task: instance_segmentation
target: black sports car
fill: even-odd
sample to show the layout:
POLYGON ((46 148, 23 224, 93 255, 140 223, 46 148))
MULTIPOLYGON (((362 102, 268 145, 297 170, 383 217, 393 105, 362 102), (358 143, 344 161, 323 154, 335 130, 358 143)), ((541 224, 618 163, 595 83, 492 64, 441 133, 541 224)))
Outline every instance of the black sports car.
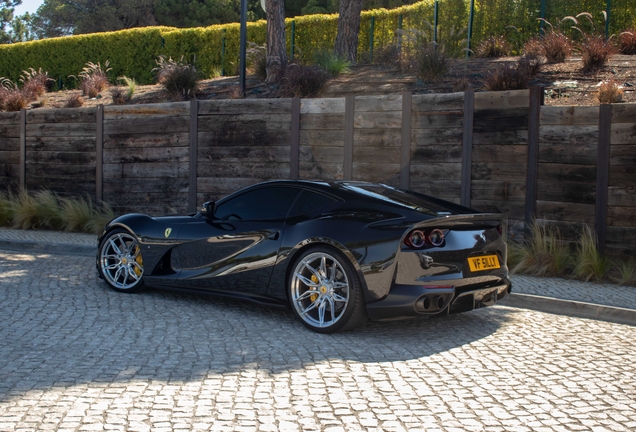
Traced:
POLYGON ((290 306, 304 325, 317 332, 326 333, 351 329, 370 319, 381 320, 462 312, 493 304, 507 295, 511 288, 506 265, 507 246, 501 236, 502 216, 498 214, 481 214, 462 206, 411 191, 366 182, 272 181, 250 186, 218 201, 205 203, 200 212, 186 216, 151 217, 143 214, 128 214, 112 220, 100 234, 97 261, 98 274, 116 291, 138 292, 144 285, 202 292, 247 299, 269 305, 290 306))

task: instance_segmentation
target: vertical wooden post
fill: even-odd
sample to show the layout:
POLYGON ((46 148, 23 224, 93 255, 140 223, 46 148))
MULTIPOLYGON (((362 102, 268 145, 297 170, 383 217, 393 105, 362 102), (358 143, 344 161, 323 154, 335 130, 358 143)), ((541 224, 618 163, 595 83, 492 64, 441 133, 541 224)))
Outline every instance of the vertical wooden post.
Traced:
POLYGON ((465 90, 464 99, 463 131, 462 154, 461 181, 461 188, 460 201, 463 206, 470 207, 471 199, 472 162, 473 128, 474 130, 474 89, 465 90))
POLYGON ((20 163, 19 168, 19 182, 21 188, 26 188, 26 110, 22 109, 20 112, 20 131, 19 154, 20 163))
POLYGON ((596 195, 595 222, 595 232, 597 236, 599 251, 604 253, 606 245, 607 221, 607 214, 609 178, 610 152, 612 108, 612 104, 603 104, 600 106, 599 119, 599 132, 598 145, 597 168, 596 195))
POLYGON ((103 202, 103 155, 104 133, 104 108, 101 104, 97 106, 96 115, 96 145, 95 149, 96 153, 95 158, 96 180, 96 202, 103 202))
POLYGON ((189 178, 188 201, 188 212, 195 212, 197 208, 197 200, 198 158, 198 101, 193 98, 190 102, 189 145, 189 178))
POLYGON ((353 152, 354 130, 355 100, 355 96, 350 95, 345 97, 345 111, 344 150, 343 173, 343 180, 352 180, 353 164, 353 152))
POLYGON ((400 187, 407 189, 410 187, 410 167, 411 145, 411 127, 412 105, 412 94, 409 90, 402 93, 402 119, 401 142, 400 174, 400 187))
POLYGON ((290 155, 290 179, 295 180, 299 179, 299 159, 300 127, 300 111, 301 101, 300 97, 295 97, 292 99, 291 116, 291 132, 290 155))
POLYGON ((539 143, 540 111, 543 89, 541 86, 534 86, 530 88, 529 97, 528 136, 527 161, 526 191, 524 221, 524 230, 527 236, 536 217, 536 204, 538 193, 538 163, 539 143))

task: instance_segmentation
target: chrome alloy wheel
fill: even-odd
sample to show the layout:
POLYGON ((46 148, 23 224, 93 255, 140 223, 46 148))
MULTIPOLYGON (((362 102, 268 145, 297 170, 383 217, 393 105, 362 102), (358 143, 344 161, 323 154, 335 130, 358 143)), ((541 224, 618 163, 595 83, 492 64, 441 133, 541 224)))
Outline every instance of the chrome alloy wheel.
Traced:
POLYGON ((301 319, 312 327, 323 328, 332 326, 342 318, 346 311, 350 296, 350 287, 347 275, 342 265, 336 258, 324 252, 315 252, 304 257, 295 267, 291 280, 291 298, 293 306, 301 319))
POLYGON ((124 290, 128 290, 138 285, 141 280, 144 271, 140 248, 136 239, 131 234, 120 232, 115 232, 105 239, 102 244, 100 254, 100 266, 104 277, 109 284, 116 289, 124 290))

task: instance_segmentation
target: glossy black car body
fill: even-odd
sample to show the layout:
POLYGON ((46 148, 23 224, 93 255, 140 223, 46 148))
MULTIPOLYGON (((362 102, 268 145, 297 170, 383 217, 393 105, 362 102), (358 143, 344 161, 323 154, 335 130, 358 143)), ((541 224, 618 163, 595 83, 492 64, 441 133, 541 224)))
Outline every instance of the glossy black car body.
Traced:
POLYGON ((204 208, 198 213, 186 216, 152 217, 140 214, 124 215, 110 222, 99 237, 97 265, 101 277, 118 291, 136 291, 143 285, 204 292, 247 299, 267 304, 292 306, 303 323, 316 331, 331 332, 355 327, 366 319, 381 320, 462 312, 493 304, 506 296, 510 289, 506 259, 506 245, 501 236, 502 215, 482 214, 456 204, 415 193, 378 184, 354 182, 273 181, 248 187, 204 208), (338 294, 346 286, 347 296, 338 294))

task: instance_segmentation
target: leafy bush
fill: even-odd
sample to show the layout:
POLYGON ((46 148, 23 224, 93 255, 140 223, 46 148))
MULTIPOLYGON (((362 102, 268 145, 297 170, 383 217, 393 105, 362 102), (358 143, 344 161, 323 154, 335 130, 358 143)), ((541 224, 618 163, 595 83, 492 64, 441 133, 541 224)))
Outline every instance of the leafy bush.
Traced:
POLYGON ((24 92, 28 95, 31 100, 35 100, 43 94, 48 91, 50 84, 55 81, 48 77, 48 72, 44 71, 40 67, 37 71, 30 67, 29 70, 25 70, 21 76, 20 81, 23 85, 24 92))
POLYGON ((281 81, 280 92, 282 97, 313 97, 322 89, 329 78, 328 74, 322 68, 314 66, 303 66, 292 64, 286 69, 285 74, 281 81))
POLYGON ((331 76, 336 77, 341 74, 346 74, 350 72, 351 63, 344 58, 339 58, 331 50, 321 50, 315 54, 314 61, 315 65, 321 68, 331 76))
POLYGON ((506 40, 505 36, 493 36, 491 35, 485 39, 479 44, 475 50, 476 57, 489 58, 493 58, 507 56, 510 52, 510 45, 506 40))
POLYGON ((620 33, 618 37, 618 48, 621 53, 627 55, 636 55, 636 28, 633 28, 628 31, 620 33))
POLYGON ((18 86, 13 83, 5 85, 0 92, 0 109, 11 112, 19 111, 26 108, 30 100, 29 94, 22 89, 18 88, 18 86))
POLYGON ((622 101, 623 91, 620 86, 614 79, 602 82, 599 86, 599 90, 598 99, 601 104, 606 104, 617 103, 622 101))
POLYGON ((596 70, 601 68, 605 65, 612 54, 616 53, 616 49, 610 41, 599 35, 594 36, 590 35, 586 35, 581 43, 580 48, 583 64, 583 69, 587 71, 596 70))
POLYGON ((542 49, 542 54, 546 57, 549 62, 556 63, 564 62, 567 57, 569 57, 572 47, 572 42, 565 34, 558 32, 550 31, 540 38, 540 41, 542 49))
POLYGON ((499 91, 523 89, 528 88, 529 81, 538 74, 541 66, 539 60, 536 58, 523 57, 513 64, 504 64, 489 73, 482 81, 485 89, 491 91, 499 91))
POLYGON ((442 79, 448 72, 450 68, 450 63, 442 48, 433 43, 431 43, 418 47, 414 55, 413 61, 413 65, 417 77, 426 82, 436 82, 442 79))
POLYGON ((167 60, 165 56, 161 56, 156 60, 157 67, 152 70, 156 73, 157 80, 168 92, 170 96, 176 99, 187 99, 191 97, 196 93, 199 79, 195 66, 184 61, 182 56, 178 62, 169 57, 167 60))

